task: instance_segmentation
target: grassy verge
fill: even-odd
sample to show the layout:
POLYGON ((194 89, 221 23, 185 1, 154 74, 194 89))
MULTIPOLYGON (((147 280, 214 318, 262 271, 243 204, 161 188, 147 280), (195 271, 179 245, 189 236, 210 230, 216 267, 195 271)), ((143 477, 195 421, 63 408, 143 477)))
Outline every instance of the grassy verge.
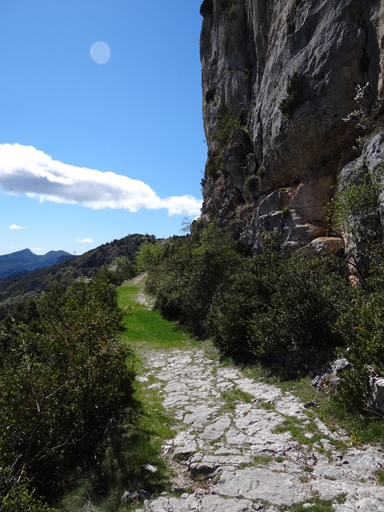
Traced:
MULTIPOLYGON (((136 382, 135 397, 137 401, 136 407, 128 411, 121 424, 120 430, 115 437, 107 440, 105 455, 88 473, 77 476, 74 480, 73 487, 60 501, 56 506, 60 512, 127 512, 138 508, 140 503, 127 503, 121 499, 125 491, 144 490, 155 495, 165 490, 170 490, 170 471, 167 466, 165 459, 161 457, 161 446, 163 441, 174 436, 172 428, 174 420, 166 414, 157 391, 145 389, 142 384, 136 382), (142 468, 146 463, 156 467, 157 471, 153 473, 142 468)), ((136 361, 136 366, 141 367, 140 361, 136 361)))

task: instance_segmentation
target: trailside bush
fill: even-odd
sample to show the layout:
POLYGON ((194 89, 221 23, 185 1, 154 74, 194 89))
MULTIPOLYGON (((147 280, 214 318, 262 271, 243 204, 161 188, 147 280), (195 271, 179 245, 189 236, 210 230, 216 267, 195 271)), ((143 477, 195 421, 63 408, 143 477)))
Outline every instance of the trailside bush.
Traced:
POLYGON ((236 243, 229 233, 219 228, 213 222, 194 229, 191 235, 184 237, 176 237, 158 243, 155 249, 143 247, 137 258, 142 270, 148 270, 148 276, 146 288, 149 293, 153 293, 156 297, 156 306, 165 317, 173 320, 177 319, 195 335, 201 337, 206 336, 206 318, 210 308, 213 294, 219 285, 229 279, 231 274, 236 268, 240 261, 240 256, 236 249, 236 243))
POLYGON ((289 260, 282 258, 272 241, 265 239, 263 253, 245 257, 238 251, 236 242, 228 232, 219 228, 212 222, 184 238, 171 239, 148 249, 138 257, 141 262, 146 261, 146 267, 149 271, 148 285, 150 291, 156 295, 156 305, 164 316, 171 319, 177 319, 198 337, 210 336, 224 354, 244 358, 260 358, 270 362, 279 359, 283 365, 288 356, 305 359, 311 357, 313 362, 326 352, 343 343, 342 335, 333 328, 342 310, 349 302, 354 292, 345 276, 343 264, 336 256, 320 259, 308 251, 300 251, 289 260))
POLYGON ((230 234, 211 223, 204 231, 200 239, 198 246, 193 250, 192 257, 192 267, 189 269, 190 277, 188 285, 184 291, 182 299, 182 305, 181 320, 194 334, 200 337, 205 337, 207 334, 206 323, 206 318, 211 306, 213 296, 218 287, 222 284, 228 281, 232 273, 235 272, 240 262, 241 257, 236 250, 236 243, 230 234))
POLYGON ((4 349, 0 363, 0 401, 2 413, 0 417, 0 466, 13 468, 6 487, 1 490, 3 497, 20 478, 30 478, 42 494, 51 495, 77 467, 93 463, 102 451, 106 437, 117 425, 121 414, 132 401, 133 370, 127 368, 127 357, 131 352, 118 338, 122 315, 117 306, 115 289, 108 283, 96 278, 90 282, 78 281, 65 290, 55 284, 44 294, 38 305, 40 317, 39 330, 32 330, 23 323, 14 328, 11 343, 4 349))
POLYGON ((1 512, 58 512, 57 510, 50 507, 45 503, 44 503, 37 497, 35 492, 31 483, 23 480, 15 482, 10 487, 7 479, 10 475, 9 470, 4 470, 0 472, 0 496, 2 500, 0 508, 1 512))
POLYGON ((233 271, 228 280, 219 287, 213 297, 212 304, 207 320, 208 332, 213 341, 223 354, 242 359, 249 358, 251 354, 250 347, 251 340, 250 323, 254 315, 262 313, 269 302, 275 286, 276 274, 280 259, 276 251, 270 250, 260 255, 256 255, 252 258, 243 258, 238 268, 233 271))
POLYGON ((381 264, 376 270, 374 276, 367 280, 369 292, 361 290, 349 308, 345 309, 337 324, 337 330, 346 342, 346 347, 340 351, 340 355, 346 358, 355 368, 343 372, 338 392, 342 400, 352 409, 360 408, 367 409, 372 409, 372 388, 370 382, 370 376, 384 376, 384 269, 381 264))
POLYGON ((269 359, 280 353, 284 359, 289 353, 302 362, 316 362, 319 356, 326 351, 333 350, 344 341, 334 329, 335 324, 342 310, 348 303, 354 291, 343 275, 336 270, 333 260, 302 257, 298 254, 287 261, 281 260, 270 300, 261 313, 255 314, 250 322, 250 351, 258 356, 269 359))
POLYGON ((280 361, 283 365, 289 355, 298 359, 311 357, 314 361, 325 351, 333 349, 343 341, 339 333, 335 332, 334 326, 343 308, 347 304, 353 292, 351 287, 343 275, 334 268, 336 260, 321 260, 297 255, 288 261, 282 258, 270 248, 260 255, 255 255, 249 260, 245 259, 226 284, 219 289, 214 297, 208 321, 210 335, 215 343, 224 353, 244 358, 251 356, 269 362, 280 361))

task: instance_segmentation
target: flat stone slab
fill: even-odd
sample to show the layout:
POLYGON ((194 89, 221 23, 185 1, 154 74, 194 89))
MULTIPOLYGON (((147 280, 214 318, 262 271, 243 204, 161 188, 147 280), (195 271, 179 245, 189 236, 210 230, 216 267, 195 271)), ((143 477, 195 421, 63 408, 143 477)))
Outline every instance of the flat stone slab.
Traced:
POLYGON ((257 510, 249 500, 241 499, 225 499, 219 496, 210 494, 205 496, 199 496, 195 494, 190 495, 185 494, 178 498, 161 497, 151 502, 145 502, 143 510, 153 512, 188 512, 192 511, 211 512, 253 512, 257 510))
POLYGON ((215 440, 221 438, 229 427, 231 423, 230 417, 224 416, 215 421, 215 422, 207 426, 204 431, 199 437, 206 440, 215 440))
POLYGON ((291 505, 302 502, 312 497, 310 490, 302 484, 297 476, 281 472, 275 472, 265 468, 246 468, 232 472, 223 471, 221 479, 213 488, 216 493, 223 496, 230 496, 255 500, 264 500, 276 505, 291 505))
POLYGON ((285 422, 285 418, 280 414, 274 412, 270 412, 263 409, 254 409, 254 410, 235 420, 236 427, 240 430, 244 430, 244 433, 249 436, 255 435, 257 432, 264 431, 270 431, 270 432, 280 425, 285 422))
MULTIPOLYGON (((355 506, 358 501, 363 500, 369 500, 382 507, 378 509, 384 511, 384 487, 376 485, 353 482, 349 480, 344 480, 334 481, 327 479, 319 479, 311 482, 312 491, 316 492, 322 500, 331 500, 342 494, 348 495, 348 500, 355 506)), ((361 510, 357 508, 351 510, 361 510)))
POLYGON ((188 406, 185 409, 188 411, 194 411, 189 413, 184 416, 184 423, 190 425, 194 428, 200 428, 204 426, 210 420, 211 416, 215 414, 219 411, 219 407, 212 407, 204 405, 194 407, 188 406))

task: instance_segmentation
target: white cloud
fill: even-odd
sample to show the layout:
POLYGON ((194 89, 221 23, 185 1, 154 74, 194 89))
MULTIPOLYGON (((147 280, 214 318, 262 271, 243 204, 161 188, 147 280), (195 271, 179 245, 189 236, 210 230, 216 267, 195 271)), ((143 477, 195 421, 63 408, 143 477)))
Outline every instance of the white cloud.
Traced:
POLYGON ((43 248, 30 248, 31 251, 34 251, 41 252, 46 250, 43 248))
POLYGON ((15 230, 19 230, 26 229, 26 228, 19 226, 15 224, 11 224, 13 225, 7 227, 10 229, 15 230))
POLYGON ((82 243, 91 243, 94 241, 90 238, 85 238, 83 239, 76 239, 77 242, 82 243))
POLYGON ((40 201, 50 201, 58 203, 79 204, 89 208, 98 209, 110 208, 115 209, 126 209, 132 212, 137 212, 141 207, 152 210, 167 209, 169 214, 199 215, 201 206, 201 201, 189 195, 171 197, 162 199, 146 184, 139 180, 135 180, 128 177, 110 172, 102 172, 92 169, 76 167, 54 160, 49 156, 31 146, 24 146, 17 144, 0 144, 0 187, 7 193, 11 195, 20 195, 25 194, 40 201))

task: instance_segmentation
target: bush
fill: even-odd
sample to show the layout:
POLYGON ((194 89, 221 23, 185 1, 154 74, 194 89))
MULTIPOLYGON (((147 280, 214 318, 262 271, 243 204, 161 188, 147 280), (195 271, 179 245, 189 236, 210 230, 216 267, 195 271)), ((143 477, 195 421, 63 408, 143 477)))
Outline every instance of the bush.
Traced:
POLYGON ((244 188, 244 192, 247 194, 252 195, 256 193, 259 186, 260 180, 258 176, 256 175, 249 175, 245 180, 243 188, 244 188))
POLYGON ((300 96, 301 88, 300 79, 299 75, 296 71, 289 79, 287 87, 287 96, 279 104, 279 108, 281 112, 286 120, 290 120, 294 111, 298 104, 300 96))
POLYGON ((213 294, 219 285, 227 279, 236 267, 239 261, 239 255, 236 250, 236 243, 232 238, 230 234, 219 228, 213 223, 195 228, 190 236, 184 237, 172 238, 160 243, 157 248, 153 250, 151 259, 148 249, 144 247, 137 257, 141 265, 145 262, 145 267, 149 273, 146 287, 149 292, 156 295, 156 306, 165 317, 173 320, 177 319, 192 332, 197 336, 202 337, 206 335, 205 321, 210 307, 213 294))
POLYGON ((207 176, 211 176, 213 179, 217 179, 221 174, 225 174, 226 171, 222 156, 223 151, 227 148, 230 138, 235 129, 241 126, 240 120, 232 117, 227 111, 226 105, 221 102, 217 110, 217 119, 215 128, 211 134, 209 139, 209 143, 213 143, 213 147, 209 152, 205 171, 207 176))
POLYGON ((209 331, 215 343, 224 353, 247 358, 252 356, 270 363, 278 361, 283 364, 293 357, 298 361, 304 356, 314 362, 325 352, 334 349, 342 340, 340 335, 334 332, 334 326, 342 309, 347 303, 353 291, 341 272, 330 271, 334 262, 309 258, 297 255, 288 261, 281 258, 272 247, 262 254, 245 261, 233 275, 227 284, 220 288, 214 297, 211 311, 209 315, 209 331))
MULTIPOLYGON (((11 335, 7 337, 8 345, 3 345, 3 352, 0 364, 0 400, 2 411, 0 419, 0 467, 13 467, 11 476, 7 480, 9 488, 2 489, 3 497, 20 478, 32 478, 40 493, 48 495, 57 490, 76 467, 93 464, 102 451, 107 434, 116 427, 123 411, 132 401, 133 369, 127 369, 126 360, 131 351, 117 339, 123 316, 117 306, 116 291, 109 283, 97 278, 89 282, 78 281, 66 290, 59 285, 52 285, 37 304, 40 320, 39 327, 32 330, 25 324, 14 325, 11 335)), ((10 333, 4 328, 1 335, 5 336, 10 333)))
POLYGON ((224 355, 242 359, 249 359, 251 355, 250 346, 251 341, 250 322, 255 314, 261 314, 265 306, 270 300, 273 287, 273 281, 279 258, 278 253, 272 250, 266 254, 258 255, 252 258, 243 258, 237 270, 233 271, 227 282, 222 284, 214 295, 207 322, 209 334, 215 344, 224 355))
POLYGON ((340 351, 340 355, 346 358, 353 364, 354 368, 343 373, 339 391, 340 396, 350 409, 372 409, 372 389, 370 383, 370 376, 384 376, 384 319, 383 315, 384 305, 384 270, 381 264, 380 267, 375 269, 375 276, 368 280, 370 292, 361 290, 349 308, 345 309, 337 324, 337 330, 346 342, 346 348, 340 351))
POLYGON ((287 261, 282 260, 278 268, 272 285, 273 289, 269 303, 265 304, 262 314, 255 314, 250 323, 251 336, 250 349, 255 355, 268 359, 273 358, 275 354, 280 354, 285 358, 288 354, 294 356, 296 360, 316 363, 325 352, 334 350, 342 341, 341 337, 334 331, 334 326, 343 308, 347 304, 353 292, 352 288, 341 272, 337 272, 334 267, 334 261, 328 260, 307 259, 298 255, 287 261))

